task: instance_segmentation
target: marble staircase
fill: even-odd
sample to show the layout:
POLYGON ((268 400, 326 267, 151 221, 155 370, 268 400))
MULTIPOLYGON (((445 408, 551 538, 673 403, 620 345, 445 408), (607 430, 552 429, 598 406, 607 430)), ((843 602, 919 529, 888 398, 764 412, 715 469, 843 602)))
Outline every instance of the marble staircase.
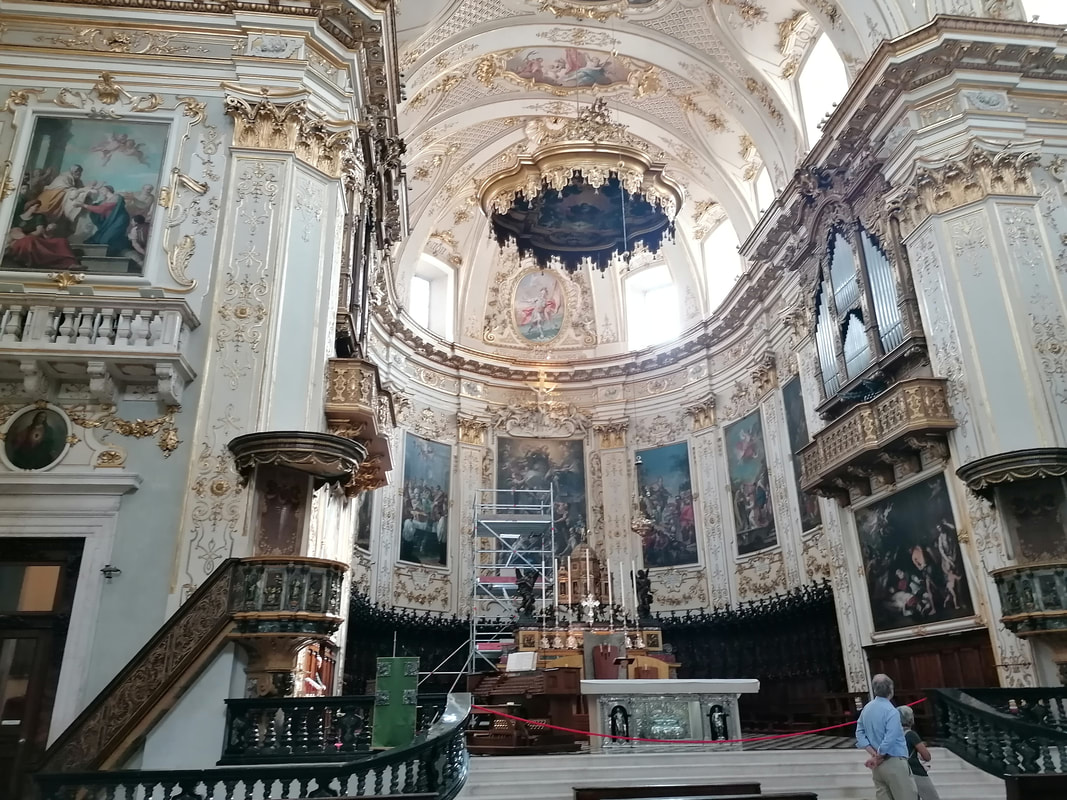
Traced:
MULTIPOLYGON (((874 800, 876 793, 860 753, 851 749, 775 749, 769 750, 608 755, 472 756, 468 781, 457 800, 573 800, 574 786, 678 784, 702 782, 759 782, 764 792, 815 791, 820 800, 874 800)), ((931 747, 933 759, 930 773, 943 800, 1004 800, 1004 782, 970 766, 946 750, 931 747)))

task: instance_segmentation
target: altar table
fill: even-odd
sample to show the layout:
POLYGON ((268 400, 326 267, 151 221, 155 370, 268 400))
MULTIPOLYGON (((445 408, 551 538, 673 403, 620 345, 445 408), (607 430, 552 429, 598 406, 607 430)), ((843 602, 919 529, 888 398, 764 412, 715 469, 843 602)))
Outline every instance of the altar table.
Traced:
MULTIPOLYGON (((647 739, 723 741, 741 739, 738 701, 739 695, 759 692, 758 679, 632 679, 628 680, 581 680, 581 693, 589 699, 590 732, 647 739)), ((667 742, 637 742, 591 735, 590 742, 592 752, 613 752, 741 749, 741 744, 674 744, 667 742)))

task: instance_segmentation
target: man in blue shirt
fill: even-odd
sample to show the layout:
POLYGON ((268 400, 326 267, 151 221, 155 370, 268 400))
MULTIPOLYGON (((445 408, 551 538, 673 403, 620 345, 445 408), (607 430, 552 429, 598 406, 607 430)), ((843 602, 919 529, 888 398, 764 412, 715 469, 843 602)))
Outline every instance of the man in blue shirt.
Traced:
POLYGON ((872 771, 877 800, 918 800, 918 791, 907 762, 908 750, 903 729, 898 711, 891 701, 894 693, 894 682, 886 675, 878 674, 873 677, 871 686, 873 698, 862 710, 857 723, 856 734, 857 747, 866 750, 870 757, 865 764, 872 771))

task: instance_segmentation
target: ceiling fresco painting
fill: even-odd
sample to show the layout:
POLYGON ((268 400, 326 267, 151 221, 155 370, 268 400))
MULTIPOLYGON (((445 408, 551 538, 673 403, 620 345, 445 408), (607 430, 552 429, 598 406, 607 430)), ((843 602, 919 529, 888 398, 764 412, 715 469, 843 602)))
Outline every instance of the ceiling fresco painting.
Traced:
MULTIPOLYGON (((456 239, 458 319, 493 317, 493 282, 501 239, 516 239, 523 254, 547 243, 593 254, 614 245, 598 234, 609 215, 626 212, 627 240, 637 233, 670 238, 670 231, 637 217, 645 210, 637 195, 616 205, 610 191, 588 192, 577 186, 547 194, 536 209, 518 203, 508 216, 478 203, 482 186, 530 161, 553 132, 574 121, 602 99, 613 124, 625 129, 628 145, 663 165, 663 176, 677 186, 682 202, 675 215, 670 271, 685 293, 705 304, 709 270, 738 270, 733 259, 711 258, 705 249, 717 227, 727 222, 741 241, 755 228, 770 193, 783 189, 818 136, 800 97, 800 79, 815 42, 826 37, 851 80, 884 39, 900 36, 938 13, 981 15, 988 0, 704 0, 398 0, 398 34, 407 101, 399 111, 406 142, 412 234, 396 261, 397 291, 425 253, 432 252, 431 233, 448 229, 456 239)), ((624 304, 622 280, 609 281, 613 288, 598 288, 594 313, 623 328, 618 311, 624 304)), ((518 321, 491 326, 495 332, 513 326, 523 331, 518 338, 541 348, 567 349, 564 338, 518 321)), ((479 335, 458 334, 460 343, 484 348, 491 342, 479 335)))

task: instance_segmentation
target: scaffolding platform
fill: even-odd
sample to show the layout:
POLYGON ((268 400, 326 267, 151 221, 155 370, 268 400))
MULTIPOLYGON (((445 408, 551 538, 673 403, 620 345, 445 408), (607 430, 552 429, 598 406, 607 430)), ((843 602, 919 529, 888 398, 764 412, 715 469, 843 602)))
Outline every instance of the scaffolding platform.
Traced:
POLYGON ((483 489, 476 492, 474 519, 475 547, 470 647, 468 672, 482 672, 488 667, 497 668, 501 652, 514 646, 513 630, 519 618, 521 584, 525 582, 533 588, 534 610, 524 621, 537 620, 553 604, 556 581, 555 534, 553 520, 553 490, 501 490, 483 489))

